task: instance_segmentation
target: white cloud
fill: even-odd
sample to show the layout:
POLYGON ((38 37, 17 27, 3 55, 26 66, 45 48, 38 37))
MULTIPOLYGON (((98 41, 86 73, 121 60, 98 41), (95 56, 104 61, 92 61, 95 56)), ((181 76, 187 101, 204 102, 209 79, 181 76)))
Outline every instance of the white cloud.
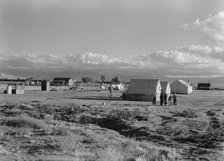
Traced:
POLYGON ((194 29, 198 30, 202 32, 210 39, 217 42, 224 42, 224 12, 221 11, 215 15, 210 15, 204 20, 197 19, 191 24, 187 24, 189 23, 184 24, 183 27, 185 29, 190 29, 188 30, 194 29))
POLYGON ((89 53, 89 52, 78 54, 56 55, 36 55, 32 53, 12 54, 2 55, 0 62, 0 67, 19 69, 17 68, 38 69, 44 69, 50 72, 52 68, 53 69, 66 69, 70 70, 79 69, 85 70, 86 69, 104 70, 111 69, 118 73, 122 70, 122 71, 135 72, 141 71, 163 75, 196 75, 200 74, 209 75, 220 75, 224 74, 224 49, 217 47, 213 47, 198 45, 193 45, 189 46, 182 46, 172 50, 157 51, 157 52, 132 56, 110 57, 106 55, 97 53, 89 53))
POLYGON ((219 78, 224 76, 222 75, 168 75, 165 77, 172 78, 219 78))

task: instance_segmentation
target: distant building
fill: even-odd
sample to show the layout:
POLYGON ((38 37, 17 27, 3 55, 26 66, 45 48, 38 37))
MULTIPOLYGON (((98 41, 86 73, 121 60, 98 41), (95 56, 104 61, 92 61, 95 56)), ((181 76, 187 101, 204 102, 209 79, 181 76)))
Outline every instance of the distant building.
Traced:
POLYGON ((188 94, 193 93, 193 88, 190 84, 185 82, 186 81, 181 80, 177 80, 175 81, 172 83, 171 83, 170 87, 171 85, 171 91, 172 93, 181 94, 188 94))
POLYGON ((73 79, 69 78, 57 77, 53 79, 52 84, 52 85, 61 86, 73 86, 74 82, 73 79))
POLYGON ((43 80, 41 84, 41 90, 44 91, 50 91, 50 81, 44 80, 43 80))
POLYGON ((38 86, 41 85, 42 81, 43 80, 33 79, 31 80, 27 80, 25 84, 28 85, 34 86, 38 86))
POLYGON ((25 84, 26 80, 24 79, 0 79, 0 84, 14 84, 12 85, 16 84, 21 85, 21 84, 25 84))
POLYGON ((16 84, 11 84, 7 86, 6 94, 24 94, 25 92, 25 85, 23 84, 24 85, 19 85, 15 83, 16 84))
POLYGON ((211 83, 198 83, 197 88, 199 90, 210 90, 211 86, 211 83))
POLYGON ((128 87, 127 94, 127 98, 128 100, 141 101, 152 101, 155 96, 157 101, 159 101, 160 98, 161 88, 160 80, 156 79, 131 79, 130 81, 130 85, 128 87))

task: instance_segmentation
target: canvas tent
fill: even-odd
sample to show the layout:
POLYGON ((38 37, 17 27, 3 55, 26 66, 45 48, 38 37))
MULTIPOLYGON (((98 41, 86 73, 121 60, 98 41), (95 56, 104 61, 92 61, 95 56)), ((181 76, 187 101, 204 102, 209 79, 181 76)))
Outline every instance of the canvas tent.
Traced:
POLYGON ((112 83, 111 88, 112 86, 113 90, 124 91, 124 87, 125 88, 123 83, 121 82, 115 82, 117 83, 112 83))
POLYGON ((127 98, 128 100, 143 101, 152 101, 154 96, 156 96, 156 100, 159 101, 159 99, 161 91, 161 87, 160 80, 156 79, 131 79, 130 82, 130 84, 127 91, 127 98))
POLYGON ((193 93, 193 87, 189 84, 182 80, 178 80, 174 81, 170 86, 171 86, 171 91, 172 93, 181 94, 188 94, 193 93))
POLYGON ((163 82, 165 81, 162 82, 161 80, 161 86, 163 91, 166 93, 167 97, 169 97, 171 93, 171 89, 170 84, 169 82, 163 82))

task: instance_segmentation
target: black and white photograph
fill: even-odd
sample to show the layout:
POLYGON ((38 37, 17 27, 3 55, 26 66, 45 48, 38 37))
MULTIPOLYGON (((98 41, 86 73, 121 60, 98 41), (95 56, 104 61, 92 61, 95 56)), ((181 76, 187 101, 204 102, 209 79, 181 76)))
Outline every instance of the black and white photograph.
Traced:
POLYGON ((0 161, 224 161, 224 0, 0 0, 0 161))

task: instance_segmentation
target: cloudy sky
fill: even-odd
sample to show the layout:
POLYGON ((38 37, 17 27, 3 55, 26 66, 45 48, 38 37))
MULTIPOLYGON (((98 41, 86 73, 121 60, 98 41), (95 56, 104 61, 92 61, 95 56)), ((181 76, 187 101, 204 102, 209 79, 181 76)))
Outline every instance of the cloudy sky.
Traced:
POLYGON ((7 72, 14 74, 25 76, 32 73, 34 77, 38 73, 52 73, 60 71, 72 75, 76 71, 80 73, 87 71, 102 74, 116 74, 129 76, 136 75, 148 75, 174 77, 215 77, 224 76, 224 0, 18 0, 0 0, 0 72, 7 72))

